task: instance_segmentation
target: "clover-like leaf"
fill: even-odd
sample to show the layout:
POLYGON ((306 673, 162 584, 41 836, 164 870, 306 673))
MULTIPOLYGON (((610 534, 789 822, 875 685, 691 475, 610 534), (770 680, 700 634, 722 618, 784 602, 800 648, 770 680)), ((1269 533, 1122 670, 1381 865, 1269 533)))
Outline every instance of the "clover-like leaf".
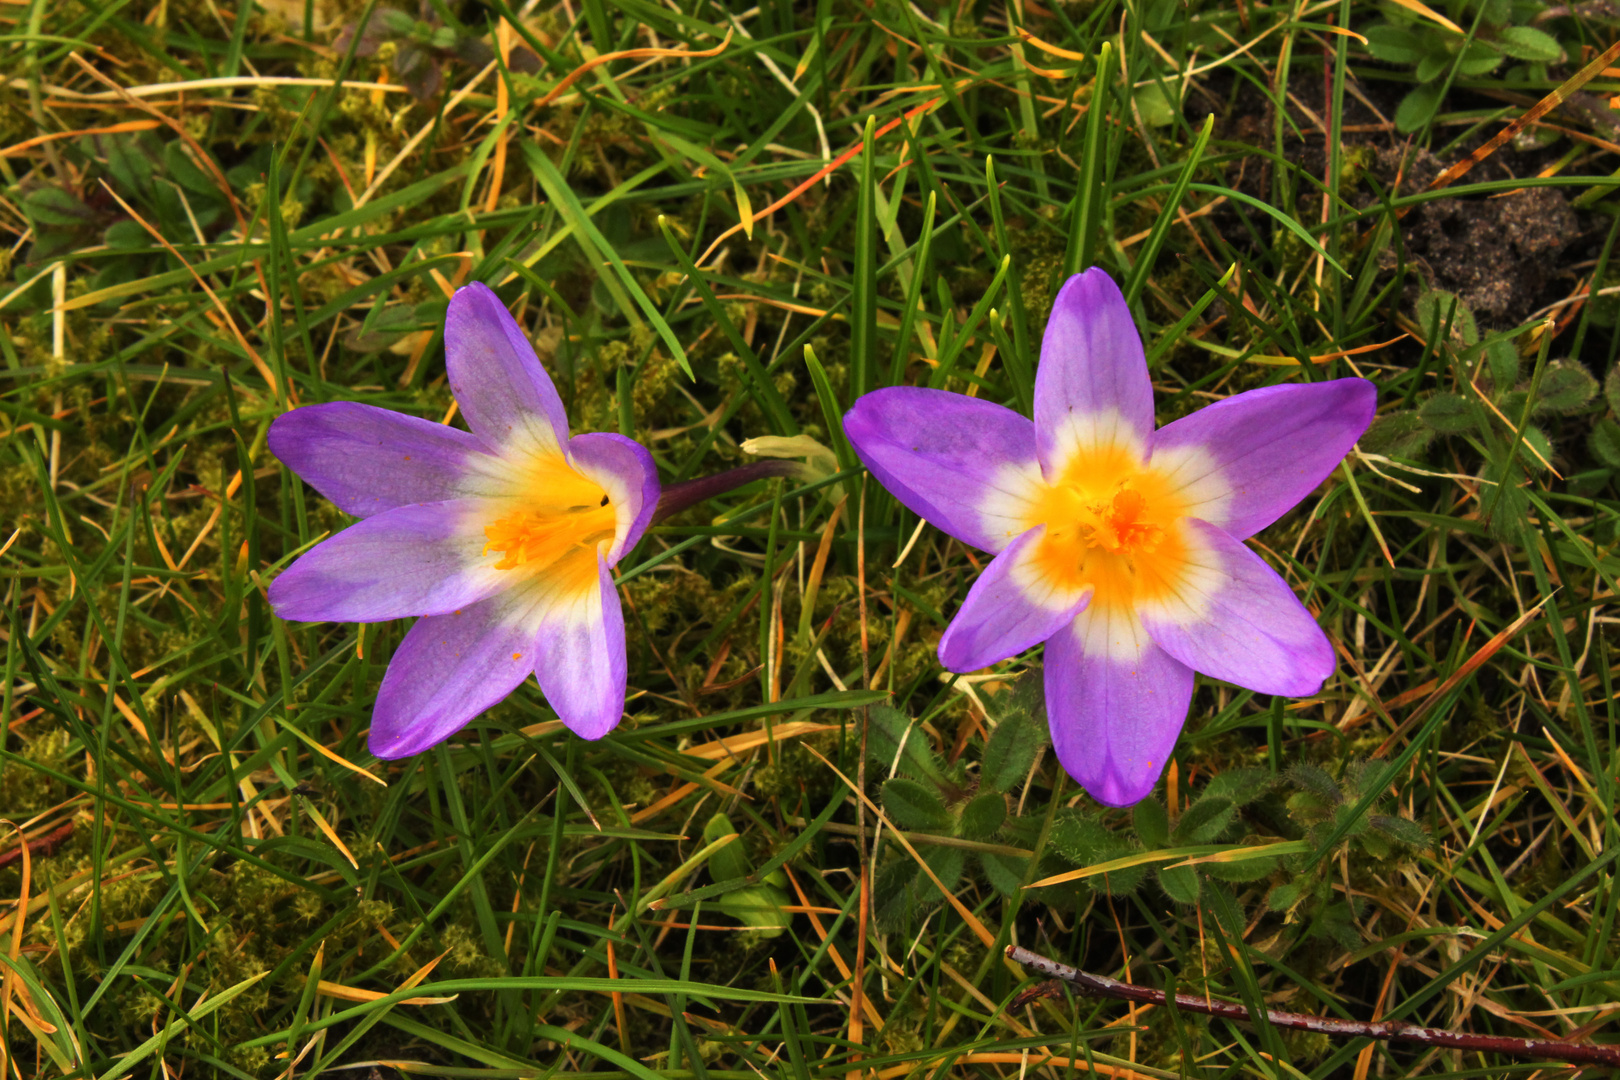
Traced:
POLYGON ((912 884, 921 873, 917 864, 910 856, 891 860, 881 866, 873 877, 872 890, 873 911, 880 925, 890 928, 904 926, 915 912, 916 899, 912 884))
POLYGON ((1415 305, 1415 317, 1424 334, 1432 340, 1448 330, 1452 339, 1466 345, 1477 344, 1479 337, 1476 319, 1472 311, 1456 294, 1443 290, 1431 289, 1420 295, 1415 305))
POLYGON ((1162 890, 1175 902, 1190 905, 1197 903, 1200 895, 1200 878, 1194 867, 1184 866, 1166 866, 1157 870, 1157 880, 1162 890))
POLYGON ((979 857, 980 863, 991 886, 1002 896, 1011 897, 1018 892, 1022 885, 1028 860, 994 853, 981 853, 979 857))
POLYGON ((1214 879, 1235 883, 1247 883, 1262 880, 1275 871, 1280 861, 1277 857, 1255 857, 1226 862, 1220 861, 1211 861, 1199 864, 1199 869, 1207 876, 1214 879))
MULTIPOLYGON (((741 879, 749 873, 752 868, 740 837, 709 854, 707 864, 711 877, 717 882, 741 879)), ((715 813, 704 826, 704 843, 711 843, 736 834, 736 829, 724 813, 715 813)))
POLYGON ((1236 808, 1231 799, 1220 796, 1210 796, 1206 794, 1184 811, 1171 834, 1177 843, 1196 844, 1211 843, 1223 833, 1235 816, 1236 808))
POLYGON ((1220 797, 1230 800, 1234 806, 1242 807, 1260 798, 1273 789, 1277 781, 1266 769, 1250 767, 1224 770, 1212 778, 1202 792, 1201 799, 1220 797))
MULTIPOLYGON (((1062 816, 1054 824, 1051 835, 1051 843, 1061 855, 1076 866, 1095 866, 1128 856, 1136 850, 1096 818, 1070 812, 1062 816)), ((1137 865, 1112 871, 1098 879, 1091 879, 1092 883, 1113 895, 1128 893, 1138 887, 1147 874, 1147 866, 1137 865)))
POLYGON ((1497 68, 1503 60, 1503 52, 1493 43, 1477 40, 1470 43, 1464 51, 1457 65, 1458 77, 1478 77, 1489 73, 1497 68))
POLYGON ((1435 431, 1423 421, 1418 412, 1411 410, 1399 410, 1377 417, 1359 440, 1359 445, 1365 452, 1397 457, 1415 458, 1433 438, 1435 431))
POLYGON ((1164 88, 1155 82, 1141 87, 1134 93, 1134 102, 1144 122, 1150 126, 1161 127, 1172 123, 1180 107, 1168 96, 1164 88))
POLYGON ((1519 454, 1521 463, 1532 472, 1543 470, 1550 465, 1553 454, 1552 444, 1543 430, 1532 423, 1526 426, 1523 432, 1519 454))
POLYGON ((896 826, 904 830, 948 834, 952 823, 952 817, 937 790, 909 778, 897 777, 885 782, 882 789, 882 799, 884 810, 896 826))
POLYGON ((1421 83, 1427 83, 1442 76, 1452 64, 1452 55, 1442 48, 1434 48, 1424 53, 1419 59, 1414 69, 1414 76, 1421 83))
POLYGON ((986 743, 980 775, 982 783, 1000 792, 1011 792, 1028 774, 1037 754, 1048 737, 1045 723, 1037 724, 1028 709, 1015 703, 1002 717, 986 743))
POLYGON ((1305 885, 1297 880, 1283 883, 1273 887, 1268 893, 1266 902, 1269 909, 1275 912, 1288 911, 1300 902, 1305 892, 1305 885))
POLYGON ((999 791, 981 792, 962 807, 959 825, 961 837, 973 840, 986 840, 999 830, 1007 817, 1006 800, 999 791))
POLYGON ((925 732, 915 725, 905 713, 889 706, 875 706, 870 710, 867 743, 868 757, 883 767, 885 771, 895 770, 913 778, 941 781, 944 777, 944 768, 935 754, 925 732))
POLYGON ((1403 65, 1414 65, 1424 56, 1424 44, 1419 35, 1408 29, 1385 23, 1369 27, 1365 33, 1367 50, 1375 59, 1389 63, 1403 65))
POLYGON ((1407 818, 1391 815, 1374 814, 1369 819, 1372 827, 1396 842, 1407 847, 1418 849, 1426 849, 1432 846, 1432 840, 1428 831, 1421 825, 1407 818))
POLYGON ((1590 435, 1588 441, 1589 448, 1596 458, 1611 469, 1620 469, 1620 423, 1605 417, 1597 423, 1590 435))
POLYGON ((1521 60, 1555 63, 1563 57, 1563 50, 1556 39, 1541 30, 1526 26, 1510 26, 1498 31, 1497 45, 1506 55, 1521 60))
POLYGON ((1443 83, 1439 81, 1422 83, 1406 94, 1397 106, 1395 117, 1396 129, 1404 134, 1411 134, 1422 128, 1437 112, 1442 97, 1443 83))
POLYGON ((791 925, 792 913, 784 909, 792 902, 781 888, 762 884, 729 892, 719 898, 718 905, 721 911, 767 938, 777 937, 791 925))
POLYGON ((1559 360, 1548 364, 1542 375, 1535 407, 1538 413, 1569 413, 1584 407, 1598 394, 1599 384, 1579 361, 1559 360))
POLYGON ((1480 406, 1453 392, 1441 391, 1430 396, 1419 408, 1418 415, 1429 428, 1440 434, 1455 434, 1476 430, 1482 417, 1480 406))
POLYGON ((193 195, 218 197, 221 192, 210 174, 196 164, 187 152, 186 144, 178 140, 167 142, 164 149, 164 175, 193 195))
POLYGON ((1168 846, 1170 838, 1170 828, 1168 816, 1165 806, 1154 797, 1150 796, 1137 803, 1133 810, 1133 822, 1139 839, 1145 848, 1156 849, 1168 846))
POLYGON ((155 163, 154 156, 162 153, 155 139, 116 135, 107 137, 102 145, 107 167, 115 186, 127 201, 134 198, 150 202, 155 163))
POLYGON ((1529 515, 1529 500, 1521 485, 1524 479, 1522 470, 1512 463, 1491 462, 1484 471, 1484 479, 1489 483, 1489 490, 1482 492, 1487 526, 1492 536, 1504 542, 1517 544, 1523 541, 1529 515))
POLYGON ((1486 363, 1493 385, 1500 390, 1506 390, 1514 386, 1519 377, 1521 366, 1521 359, 1516 343, 1510 338, 1496 338, 1486 343, 1484 350, 1486 363))
MULTIPOLYGON (((947 891, 954 891, 965 870, 967 853, 960 848, 940 847, 929 851, 924 857, 929 867, 947 891)), ((936 903, 943 899, 938 887, 926 874, 920 874, 914 881, 921 899, 928 903, 936 903)))
POLYGON ((71 193, 59 187, 43 187, 28 193, 22 201, 22 207, 28 218, 38 226, 80 226, 95 223, 99 214, 71 193))
POLYGON ((116 249, 140 249, 153 246, 154 242, 149 234, 141 224, 133 220, 126 219, 110 225, 103 233, 103 241, 108 247, 116 249))

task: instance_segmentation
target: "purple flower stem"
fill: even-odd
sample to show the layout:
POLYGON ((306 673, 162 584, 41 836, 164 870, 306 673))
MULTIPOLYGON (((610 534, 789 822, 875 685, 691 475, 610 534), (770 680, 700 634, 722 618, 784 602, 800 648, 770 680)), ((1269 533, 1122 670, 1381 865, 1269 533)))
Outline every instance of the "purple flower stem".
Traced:
MULTIPOLYGON (((1417 1043, 1430 1047, 1494 1053, 1522 1059, 1541 1059, 1620 1069, 1620 1046, 1581 1044, 1559 1040, 1491 1036, 1422 1027, 1402 1021, 1361 1021, 1345 1020, 1267 1009, 1267 1020, 1277 1027, 1308 1031, 1339 1038, 1366 1038, 1417 1043)), ((1006 955, 1014 961, 1052 979, 1072 985, 1085 995, 1163 1006, 1167 1004, 1165 992, 1083 972, 1017 946, 1007 946, 1006 955)), ((1249 1011, 1244 1005, 1210 1000, 1193 993, 1176 993, 1174 1003, 1178 1009, 1234 1020, 1249 1020, 1249 1011)))
POLYGON ((674 483, 663 488, 652 522, 656 524, 692 506, 758 480, 779 477, 804 477, 807 467, 801 462, 782 459, 770 459, 755 462, 707 476, 674 483))

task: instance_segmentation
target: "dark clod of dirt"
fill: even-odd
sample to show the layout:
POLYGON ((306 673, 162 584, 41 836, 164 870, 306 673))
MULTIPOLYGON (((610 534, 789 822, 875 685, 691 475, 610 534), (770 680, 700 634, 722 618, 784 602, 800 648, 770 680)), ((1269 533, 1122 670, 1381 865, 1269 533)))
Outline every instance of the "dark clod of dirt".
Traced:
MULTIPOLYGON (((1405 222, 1408 256, 1421 264, 1432 287, 1455 292, 1485 325, 1508 326, 1526 319, 1539 303, 1566 247, 1580 235, 1577 217, 1562 193, 1552 188, 1525 188, 1504 197, 1442 198, 1415 208, 1405 222)), ((1418 190, 1432 178, 1433 160, 1425 152, 1409 171, 1402 190, 1418 190)))

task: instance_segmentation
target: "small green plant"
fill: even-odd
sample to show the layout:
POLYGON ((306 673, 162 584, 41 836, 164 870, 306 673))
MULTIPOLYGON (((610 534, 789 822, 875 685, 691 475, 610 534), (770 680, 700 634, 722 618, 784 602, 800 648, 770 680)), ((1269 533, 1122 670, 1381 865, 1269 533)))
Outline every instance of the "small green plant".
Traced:
POLYGON ((1589 447, 1596 458, 1611 470, 1620 472, 1620 423, 1616 419, 1620 414, 1620 366, 1611 369, 1603 384, 1605 402, 1610 414, 1598 421, 1589 437, 1589 447))
POLYGON ((1458 0, 1441 6, 1450 17, 1445 25, 1429 19, 1410 18, 1408 12, 1389 4, 1390 18, 1366 30, 1367 48, 1374 59, 1412 68, 1417 84, 1398 105, 1394 121, 1399 131, 1409 133, 1422 129, 1436 113, 1453 68, 1459 78, 1479 77, 1495 71, 1505 60, 1523 61, 1524 71, 1514 72, 1521 79, 1546 77, 1546 65, 1560 60, 1565 52, 1555 37, 1527 24, 1543 7, 1532 0, 1458 0), (1477 27, 1471 38, 1465 30, 1472 24, 1477 27))
MULTIPOLYGON (((1353 858, 1360 864, 1405 856, 1432 846, 1428 832, 1416 822, 1391 812, 1387 794, 1379 794, 1368 807, 1361 804, 1373 793, 1382 772, 1382 763, 1370 760, 1352 761, 1338 780, 1318 765, 1297 764, 1284 775, 1284 783, 1293 789, 1285 804, 1289 818, 1313 847, 1319 847, 1342 829, 1353 858)), ((1284 860, 1283 867, 1290 874, 1273 885, 1265 897, 1268 908, 1303 926, 1303 936, 1324 938, 1350 950, 1363 944, 1355 925, 1356 901, 1339 896, 1333 886, 1332 859, 1284 860)))
POLYGON ((1215 776, 1173 821, 1162 803, 1150 797, 1134 806, 1129 825, 1121 827, 1103 814, 1064 810, 1053 827, 1052 844, 1061 858, 1074 867, 1096 867, 1143 857, 1083 881, 1081 897, 1093 890, 1115 897, 1131 894, 1150 884, 1175 904, 1199 905, 1209 889, 1270 881, 1265 900, 1270 910, 1288 913, 1290 921, 1306 920, 1306 935, 1323 936, 1353 949, 1354 911, 1333 894, 1326 861, 1297 853, 1274 855, 1265 850, 1274 841, 1259 838, 1254 823, 1275 820, 1289 834, 1318 849, 1341 826, 1357 859, 1387 860, 1430 846, 1427 832, 1413 821, 1390 812, 1382 797, 1360 807, 1380 773, 1374 762, 1358 761, 1348 765, 1339 781, 1317 765, 1297 765, 1279 778, 1259 768, 1232 769, 1215 776))
POLYGON ((78 166, 80 184, 52 183, 32 187, 21 196, 21 206, 34 232, 28 256, 32 263, 83 248, 103 246, 96 258, 100 268, 91 279, 91 287, 99 290, 163 270, 167 260, 160 243, 149 230, 155 230, 176 247, 190 248, 208 241, 229 219, 229 206, 221 181, 244 188, 260 178, 258 169, 238 167, 225 176, 213 162, 198 162, 195 151, 178 139, 161 140, 153 133, 84 135, 62 149, 63 156, 78 166), (141 216, 139 221, 124 206, 141 216))
MULTIPOLYGON (((1473 446, 1483 460, 1481 498, 1487 522, 1497 538, 1512 541, 1520 535, 1528 514, 1528 501, 1520 486, 1528 476, 1547 470, 1555 454, 1552 441, 1539 423, 1585 410, 1600 390, 1596 379, 1577 360, 1559 359, 1533 366, 1526 379, 1519 330, 1482 336, 1472 311, 1454 293, 1430 289, 1417 299, 1414 312, 1421 339, 1427 343, 1430 365, 1441 370, 1450 364, 1454 389, 1439 389, 1422 397, 1412 409, 1391 410, 1378 418, 1360 441, 1363 451, 1417 460, 1435 438, 1460 438, 1473 446)), ((1598 425, 1591 438, 1600 441, 1620 433, 1598 425)), ((1595 440, 1593 451, 1607 463, 1595 440)))
MULTIPOLYGON (((716 902, 721 911, 744 924, 762 938, 774 938, 781 935, 791 923, 792 913, 786 910, 791 901, 786 890, 788 883, 786 876, 779 868, 764 876, 761 882, 725 893, 716 902)), ((741 837, 710 853, 707 863, 710 875, 717 884, 746 878, 756 869, 745 852, 741 837)), ((716 813, 706 823, 703 836, 706 843, 713 843, 738 833, 725 813, 716 813)))
MULTIPOLYGON (((1076 867, 1094 867, 1141 854, 1238 842, 1247 831, 1240 811, 1272 791, 1273 781, 1265 770, 1239 768, 1220 774, 1172 821, 1164 804, 1151 797, 1134 806, 1129 828, 1113 829, 1100 814, 1069 811, 1054 825, 1052 841, 1060 856, 1076 867)), ((1275 856, 1246 854, 1228 861, 1214 860, 1183 866, 1182 862, 1208 852, 1190 851, 1185 858, 1164 859, 1123 867, 1087 880, 1091 888, 1116 896, 1134 892, 1151 880, 1165 896, 1177 903, 1197 904, 1209 880, 1240 883, 1264 879, 1276 869, 1279 860, 1275 856)))
MULTIPOLYGON (((990 735, 977 776, 970 777, 962 763, 947 764, 933 750, 924 734, 901 712, 884 706, 872 709, 867 753, 875 765, 894 774, 882 784, 882 802, 886 816, 900 829, 938 839, 918 848, 931 873, 948 889, 953 889, 974 866, 1001 895, 1012 895, 1023 885, 1029 859, 1008 852, 1033 846, 1039 830, 1039 818, 1020 818, 1009 812, 1009 795, 1024 781, 1047 738, 1045 719, 1039 709, 1039 676, 1026 676, 1009 696, 990 735)), ((945 899, 933 881, 909 853, 891 848, 892 855, 879 869, 874 888, 875 909, 881 923, 900 927, 945 899)))

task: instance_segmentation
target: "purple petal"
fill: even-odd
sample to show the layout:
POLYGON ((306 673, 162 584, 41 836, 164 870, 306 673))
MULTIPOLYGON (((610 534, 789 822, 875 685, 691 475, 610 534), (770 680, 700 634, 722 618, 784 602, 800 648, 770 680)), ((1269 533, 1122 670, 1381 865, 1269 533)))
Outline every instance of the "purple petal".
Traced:
POLYGON ((378 758, 395 759, 418 753, 448 738, 480 713, 502 700, 533 671, 536 657, 534 622, 519 615, 508 594, 502 594, 456 612, 420 618, 406 635, 393 656, 376 698, 368 746, 378 758))
POLYGON ((1069 624, 1090 599, 1091 588, 1076 589, 1052 578, 1040 557, 1046 526, 1039 526, 1017 537, 980 575, 939 643, 939 657, 944 668, 960 674, 975 671, 1018 654, 1050 637, 1069 624))
POLYGON ((1118 286, 1106 272, 1095 268, 1069 279, 1056 297, 1043 339, 1034 392, 1034 415, 1041 464, 1048 478, 1057 475, 1076 446, 1123 441, 1146 449, 1152 441, 1154 417, 1152 389, 1141 338, 1118 286))
POLYGON ((475 283, 458 290, 449 304, 445 325, 446 363, 450 386, 471 429, 491 445, 504 449, 515 444, 530 449, 558 448, 568 439, 568 426, 563 404, 530 343, 504 305, 486 285, 475 283))
POLYGON ((1048 641, 1045 656, 1045 690, 1054 750, 1065 769, 1098 801, 1113 806, 1130 806, 1150 793, 1167 763, 1186 717, 1194 682, 1193 671, 1153 644, 1128 610, 1092 608, 1048 641))
POLYGON ((471 494, 479 488, 475 473, 494 462, 479 439, 468 432, 403 414, 350 401, 299 407, 274 419, 267 440, 273 454, 343 511, 360 518, 407 504, 448 500, 471 494))
POLYGON ((654 461, 648 449, 631 439, 614 433, 588 433, 569 439, 568 451, 576 470, 605 489, 617 513, 617 529, 614 543, 607 555, 607 565, 611 567, 640 540, 657 508, 661 489, 654 461))
POLYGON ((1282 385, 1248 391, 1209 406, 1158 430, 1153 439, 1153 462, 1186 487, 1191 501, 1186 513, 1211 522, 1240 540, 1255 534, 1300 502, 1332 472, 1372 421, 1376 408, 1376 387, 1364 379, 1348 378, 1322 383, 1282 385))
POLYGON ((938 390, 900 387, 876 390, 861 397, 844 418, 845 433, 871 474, 904 505, 956 539, 987 551, 998 552, 1032 525, 1025 517, 1030 486, 1041 481, 1035 455, 1035 430, 1030 421, 1000 405, 938 390))
POLYGON ((535 671, 548 703, 568 728, 585 739, 596 740, 617 726, 624 710, 627 676, 626 646, 622 611, 616 587, 605 561, 599 559, 597 587, 551 605, 543 618, 538 641, 539 653, 535 671))
POLYGON ((1255 553, 1215 525, 1189 518, 1186 525, 1199 571, 1182 576, 1180 594, 1171 604, 1139 605, 1138 612, 1150 636, 1165 652, 1198 672, 1262 693, 1304 697, 1316 693, 1335 666, 1335 654, 1326 636, 1283 579, 1255 553))
POLYGON ((470 606, 500 590, 510 579, 504 571, 493 570, 494 557, 484 558, 481 503, 469 500, 402 506, 363 520, 306 552, 271 582, 268 598, 279 617, 290 620, 367 622, 446 612, 470 606))

